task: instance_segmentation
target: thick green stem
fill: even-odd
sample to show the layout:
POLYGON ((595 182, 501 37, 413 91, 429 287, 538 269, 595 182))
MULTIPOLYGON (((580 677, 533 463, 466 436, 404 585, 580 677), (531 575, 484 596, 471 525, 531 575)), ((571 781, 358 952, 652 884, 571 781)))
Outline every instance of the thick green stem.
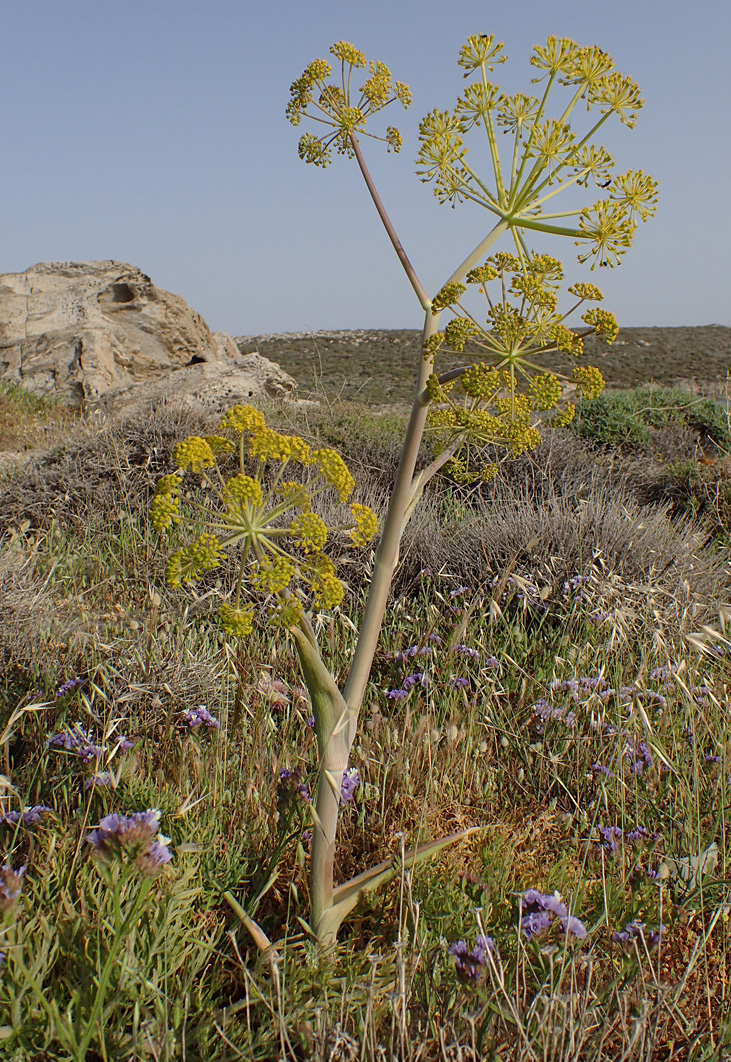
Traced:
MULTIPOLYGON (((405 514, 410 501, 415 468, 426 422, 428 403, 424 390, 432 368, 432 360, 424 358, 420 351, 415 397, 401 455, 387 516, 376 555, 373 574, 355 652, 343 695, 350 712, 349 748, 355 738, 358 716, 364 697, 398 558, 405 514)), ((508 222, 503 220, 496 225, 454 272, 447 282, 460 282, 471 268, 478 264, 487 251, 508 228, 508 222)), ((429 310, 426 315, 423 334, 423 343, 438 331, 439 316, 429 310)))
POLYGON ((311 698, 318 744, 319 772, 315 798, 311 853, 310 882, 311 926, 320 944, 327 947, 334 942, 334 933, 323 934, 321 927, 322 916, 332 907, 335 845, 342 778, 347 766, 350 747, 348 709, 334 679, 322 660, 309 623, 303 616, 302 626, 291 628, 297 649, 303 676, 311 698))

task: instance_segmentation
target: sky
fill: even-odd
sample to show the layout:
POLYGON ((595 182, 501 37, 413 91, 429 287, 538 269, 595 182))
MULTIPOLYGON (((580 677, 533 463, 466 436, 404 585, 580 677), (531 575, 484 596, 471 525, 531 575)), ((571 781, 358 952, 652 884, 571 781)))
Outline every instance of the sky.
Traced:
MULTIPOLYGON (((284 117, 291 82, 335 41, 347 39, 412 87, 413 104, 406 113, 395 103, 386 118, 401 129, 404 145, 400 155, 387 154, 382 143, 364 143, 367 161, 404 246, 426 290, 434 293, 491 226, 490 215, 476 204, 441 205, 415 174, 419 119, 434 108, 451 109, 464 83, 455 59, 469 34, 490 33, 503 42, 509 60, 491 75, 506 92, 531 92, 530 50, 551 34, 601 46, 641 86, 645 104, 632 131, 613 119, 603 127, 601 141, 616 156, 616 172, 642 168, 661 182, 658 215, 640 227, 619 269, 593 271, 578 264, 572 240, 530 245, 562 257, 568 281, 591 280, 605 291, 605 304, 624 326, 731 325, 730 78, 731 3, 722 0, 450 0, 299 0, 63 0, 4 1, 0 112, 2 232, 0 272, 20 272, 41 261, 120 260, 141 268, 159 286, 182 296, 216 329, 236 335, 356 328, 421 328, 422 312, 375 213, 355 162, 339 157, 325 170, 306 165, 297 158, 297 140, 307 127, 293 128, 284 117)), ((588 189, 587 205, 600 196, 588 189)))

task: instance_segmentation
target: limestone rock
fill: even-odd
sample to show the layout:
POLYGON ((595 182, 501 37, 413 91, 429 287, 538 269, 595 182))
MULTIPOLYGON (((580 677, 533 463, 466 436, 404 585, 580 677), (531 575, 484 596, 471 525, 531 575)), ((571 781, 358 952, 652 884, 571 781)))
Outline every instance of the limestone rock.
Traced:
POLYGON ((137 384, 119 391, 108 391, 93 407, 114 414, 131 415, 162 404, 175 404, 219 414, 239 403, 247 403, 253 397, 285 398, 291 394, 296 386, 295 381, 276 364, 256 353, 243 356, 237 353, 236 357, 228 360, 199 363, 184 367, 163 378, 137 384))
POLYGON ((263 394, 288 395, 297 384, 275 364, 254 354, 242 359, 232 338, 224 333, 212 333, 203 318, 181 297, 158 288, 149 277, 133 266, 115 261, 80 262, 42 263, 20 273, 0 275, 0 378, 18 384, 37 395, 54 396, 62 405, 133 409, 169 397, 178 397, 191 405, 213 406, 263 394))

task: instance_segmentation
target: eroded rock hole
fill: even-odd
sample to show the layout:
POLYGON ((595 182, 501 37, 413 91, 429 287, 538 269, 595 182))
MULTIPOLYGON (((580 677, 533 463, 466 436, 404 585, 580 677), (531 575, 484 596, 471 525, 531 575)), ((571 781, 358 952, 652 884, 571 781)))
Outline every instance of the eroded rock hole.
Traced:
POLYGON ((135 296, 134 293, 128 284, 124 283, 116 283, 111 286, 112 298, 114 303, 128 303, 134 300, 135 296))

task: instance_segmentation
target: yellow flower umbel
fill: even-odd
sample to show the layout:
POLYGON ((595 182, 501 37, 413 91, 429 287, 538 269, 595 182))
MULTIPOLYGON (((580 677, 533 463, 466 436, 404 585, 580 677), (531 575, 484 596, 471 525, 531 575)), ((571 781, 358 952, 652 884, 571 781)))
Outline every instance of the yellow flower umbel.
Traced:
POLYGON ((348 42, 340 41, 331 46, 330 51, 339 64, 337 83, 327 83, 333 69, 328 61, 319 58, 309 64, 301 76, 292 83, 286 115, 292 125, 298 126, 303 117, 314 119, 321 126, 328 128, 324 135, 304 134, 299 141, 298 154, 305 162, 325 168, 331 161, 333 145, 339 154, 353 157, 351 135, 361 135, 386 142, 388 151, 399 152, 402 144, 401 134, 394 126, 388 126, 383 137, 365 131, 368 118, 397 100, 406 108, 411 104, 411 94, 408 86, 400 82, 393 82, 390 70, 380 61, 366 63, 364 54, 348 42), (354 93, 353 73, 361 69, 368 72, 365 80, 354 93))
POLYGON ((330 527, 312 509, 314 500, 327 492, 335 493, 338 503, 346 504, 354 488, 354 479, 340 455, 328 448, 312 451, 302 437, 282 434, 266 426, 263 414, 251 406, 236 405, 221 420, 222 435, 186 438, 174 448, 176 472, 159 479, 150 507, 151 524, 162 533, 181 520, 180 494, 185 473, 190 469, 205 489, 205 503, 190 501, 191 509, 204 516, 208 527, 192 544, 175 550, 168 559, 165 576, 172 587, 191 584, 220 563, 229 547, 239 546, 240 560, 233 604, 224 603, 218 611, 221 628, 233 638, 250 634, 253 621, 252 594, 272 600, 278 620, 290 626, 297 623, 309 596, 317 608, 333 608, 341 602, 345 590, 330 559, 323 553, 332 532, 346 532, 354 546, 365 547, 377 533, 377 516, 366 506, 353 503, 342 523, 330 527), (236 454, 238 467, 230 470, 225 466, 231 455, 236 454))
POLYGON ((439 310, 449 307, 454 315, 442 332, 435 334, 425 348, 424 356, 432 360, 442 348, 463 354, 467 348, 485 359, 463 370, 454 370, 440 377, 434 373, 427 382, 426 394, 431 401, 429 425, 435 431, 437 456, 450 448, 454 453, 444 467, 458 482, 469 483, 495 475, 493 465, 477 473, 470 468, 471 444, 501 444, 513 458, 536 446, 540 440, 539 425, 546 417, 551 427, 566 426, 573 418, 576 407, 562 399, 562 380, 576 383, 579 397, 594 399, 605 386, 601 372, 593 366, 576 367, 570 376, 543 370, 536 360, 548 353, 562 353, 574 360, 583 354, 583 339, 592 333, 611 343, 619 331, 613 314, 593 307, 580 318, 588 327, 574 332, 564 321, 584 302, 602 300, 602 293, 594 284, 578 283, 567 289, 576 301, 566 313, 558 311, 558 287, 563 275, 560 262, 545 254, 522 257, 499 253, 466 274, 467 285, 476 286, 487 301, 487 318, 484 326, 460 303, 468 286, 452 283, 441 290, 431 304, 439 310), (458 384, 462 400, 457 402, 453 393, 458 384), (490 284, 497 286, 499 291, 491 295, 490 284))

